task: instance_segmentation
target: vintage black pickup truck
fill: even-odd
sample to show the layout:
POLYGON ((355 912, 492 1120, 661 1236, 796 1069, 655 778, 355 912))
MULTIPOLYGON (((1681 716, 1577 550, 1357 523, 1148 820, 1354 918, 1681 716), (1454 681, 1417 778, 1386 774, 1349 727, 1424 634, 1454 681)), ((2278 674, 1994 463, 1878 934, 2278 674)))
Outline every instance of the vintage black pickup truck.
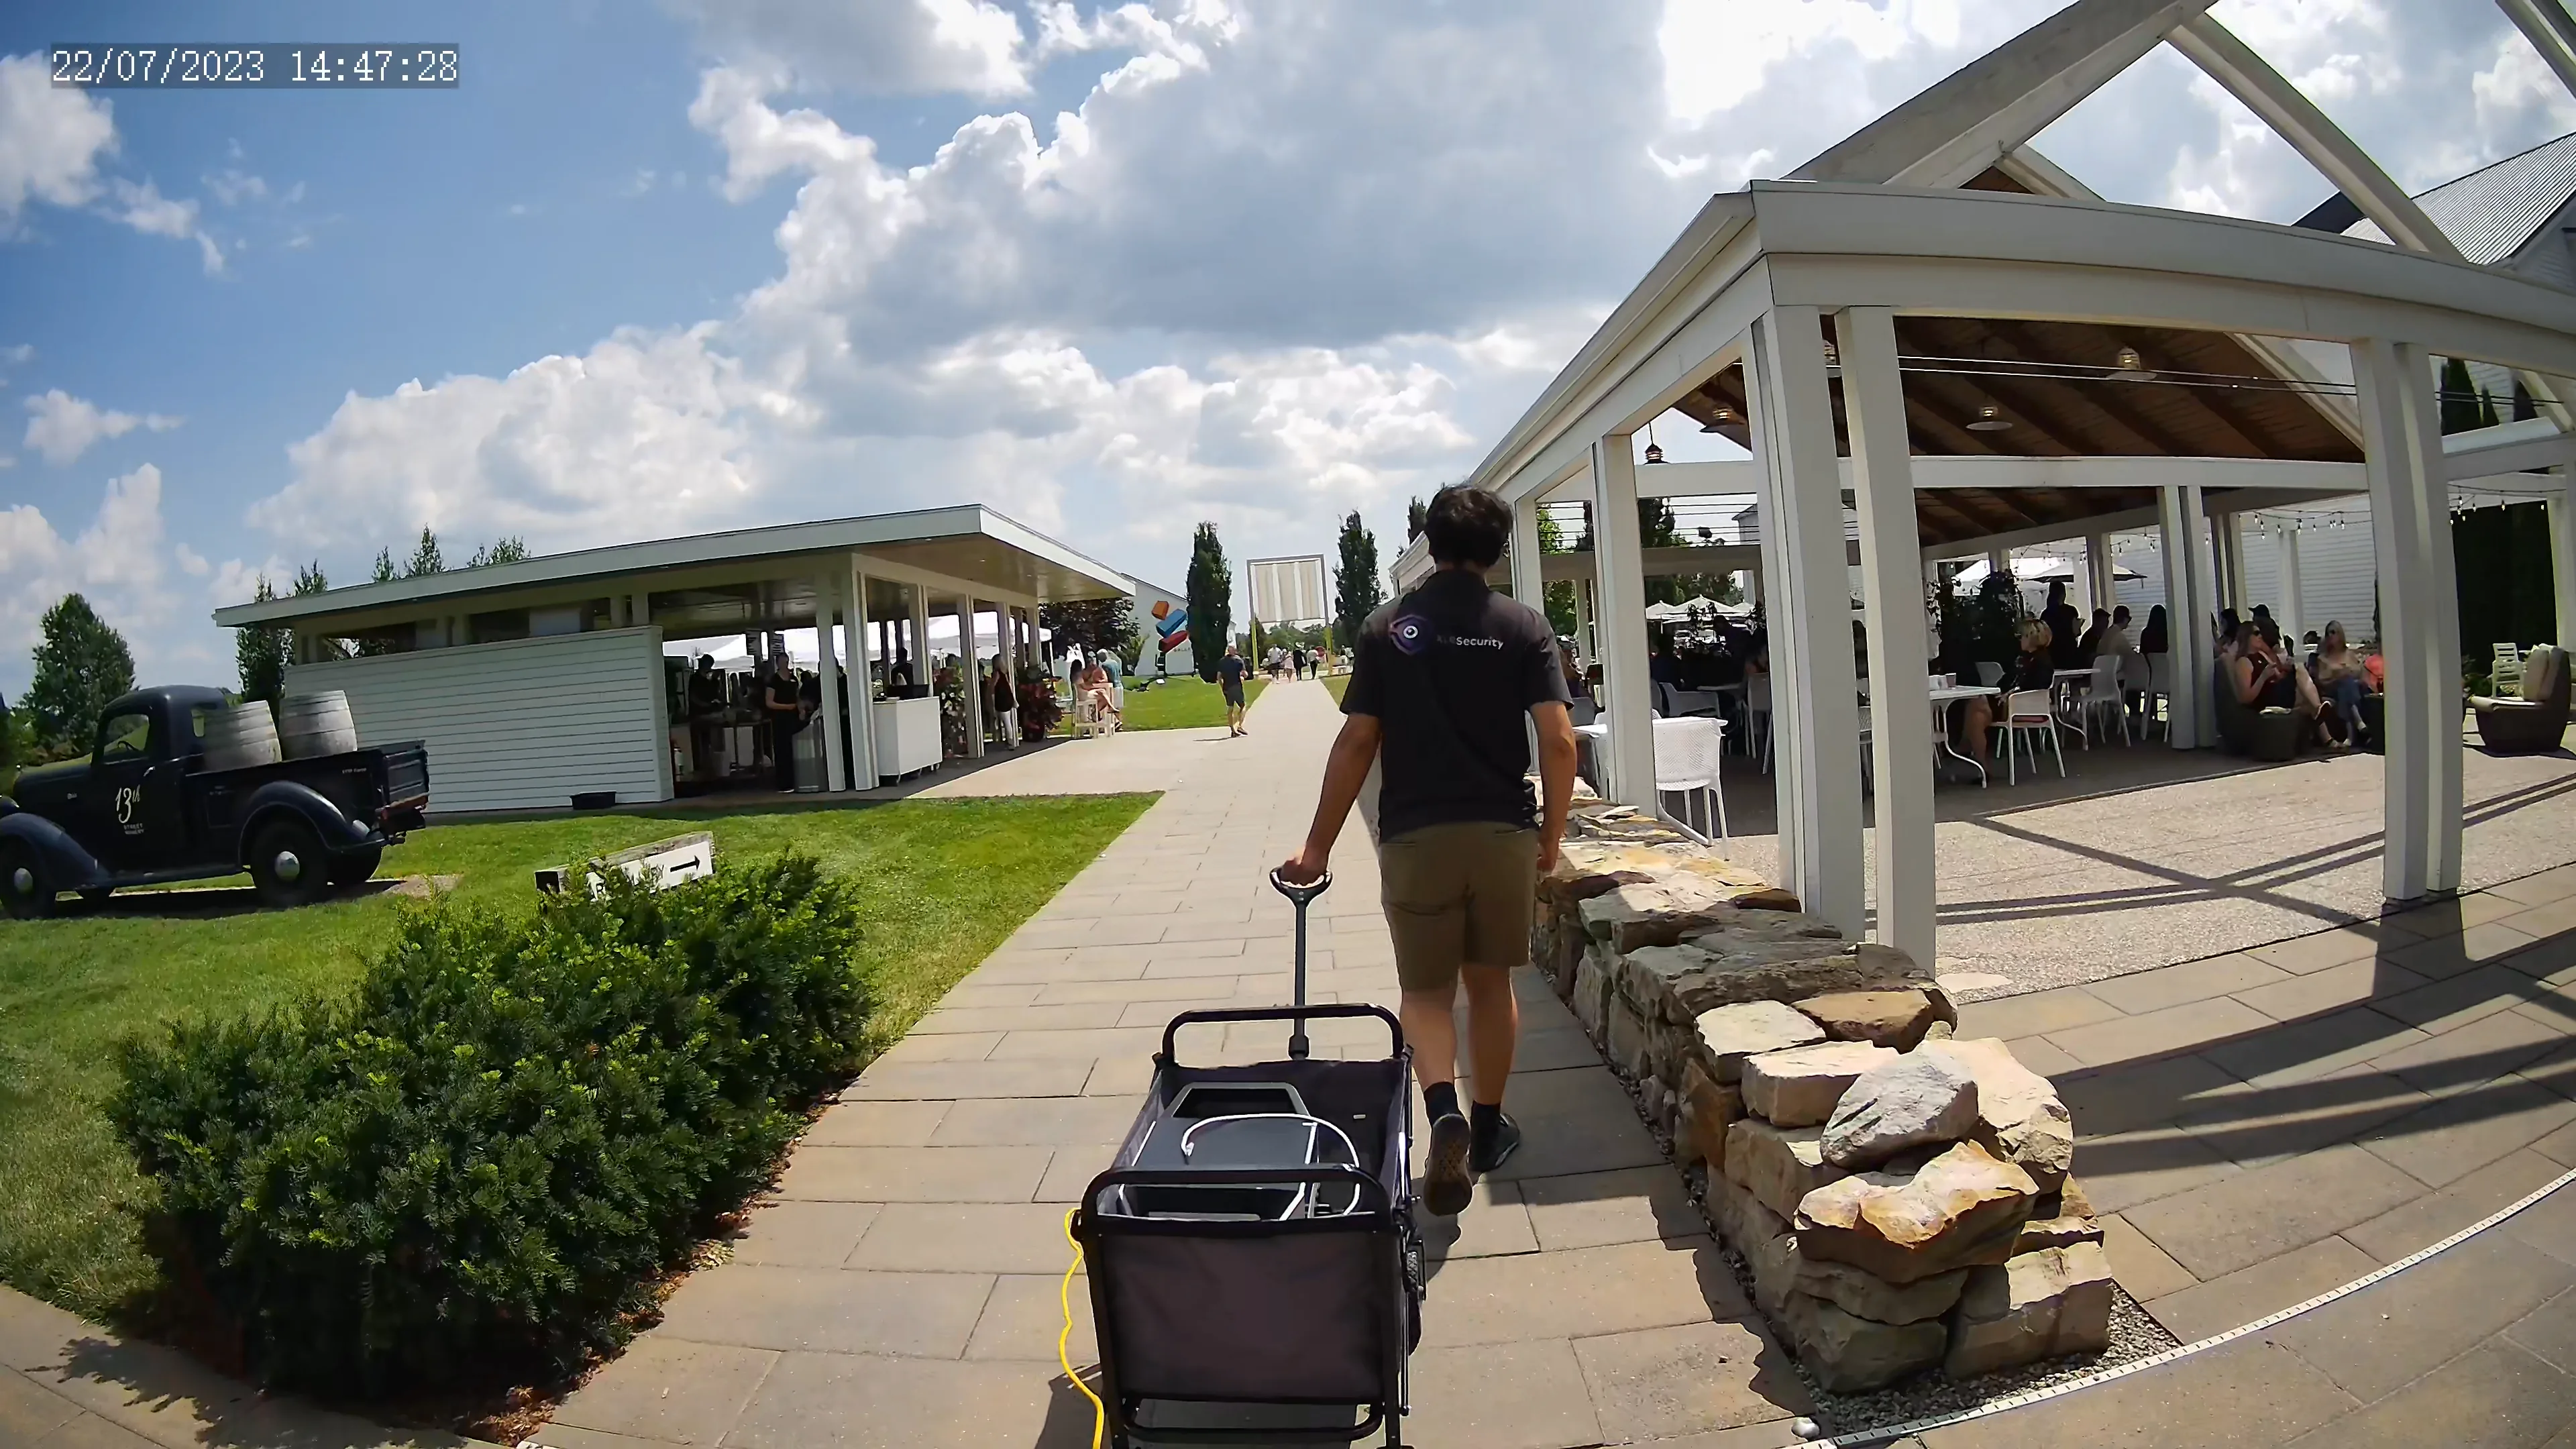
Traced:
POLYGON ((422 825, 428 798, 427 750, 414 742, 221 770, 204 767, 206 721, 227 702, 219 689, 169 685, 130 693, 110 703, 99 720, 90 759, 24 769, 10 796, 0 796, 0 902, 13 917, 48 916, 65 891, 98 902, 118 887, 222 876, 248 869, 264 903, 300 906, 372 875, 385 847, 422 825))

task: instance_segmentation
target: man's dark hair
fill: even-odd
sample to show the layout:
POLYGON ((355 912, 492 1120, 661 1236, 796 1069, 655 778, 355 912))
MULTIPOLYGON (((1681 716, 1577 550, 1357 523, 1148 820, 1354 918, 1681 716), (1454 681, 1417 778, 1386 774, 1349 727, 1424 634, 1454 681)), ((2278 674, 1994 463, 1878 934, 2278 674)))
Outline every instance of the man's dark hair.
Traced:
POLYGON ((1445 487, 1436 492, 1425 511, 1424 532, 1432 559, 1443 564, 1464 564, 1481 570, 1492 568, 1501 557, 1511 531, 1512 515, 1508 505, 1481 489, 1462 484, 1445 487))
POLYGON ((2127 605, 2120 605, 2113 608, 2113 619, 2115 624, 2124 622, 2131 618, 2131 612, 2127 605))

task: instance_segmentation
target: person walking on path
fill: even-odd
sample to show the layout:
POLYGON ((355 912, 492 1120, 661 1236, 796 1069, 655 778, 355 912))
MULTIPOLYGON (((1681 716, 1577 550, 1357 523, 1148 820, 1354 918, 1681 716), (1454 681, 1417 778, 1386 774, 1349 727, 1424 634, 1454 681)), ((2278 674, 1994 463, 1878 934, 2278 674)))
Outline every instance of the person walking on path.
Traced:
POLYGON ((1234 644, 1229 643, 1217 669, 1231 737, 1249 734, 1245 725, 1246 703, 1244 682, 1249 668, 1234 644))
POLYGON ((1327 759, 1318 808, 1302 850, 1279 868, 1292 884, 1316 880, 1374 764, 1379 774, 1377 821, 1383 905, 1396 956, 1401 1018, 1430 1121, 1423 1202, 1434 1213, 1453 1216, 1468 1203, 1474 1177, 1500 1168, 1520 1143, 1520 1130, 1501 1107, 1519 1032, 1511 972, 1527 961, 1536 879, 1555 865, 1568 813, 1577 758, 1565 678, 1551 627, 1537 610, 1493 593, 1484 582, 1511 532, 1510 510, 1487 492, 1462 485, 1441 489, 1426 511, 1425 532, 1437 570, 1424 584, 1370 615, 1354 642, 1343 726, 1327 759), (1457 1052, 1452 1012, 1461 979, 1468 997, 1473 1116, 1461 1113, 1454 1081, 1457 1052), (1533 800, 1525 716, 1535 721, 1543 799, 1533 800))

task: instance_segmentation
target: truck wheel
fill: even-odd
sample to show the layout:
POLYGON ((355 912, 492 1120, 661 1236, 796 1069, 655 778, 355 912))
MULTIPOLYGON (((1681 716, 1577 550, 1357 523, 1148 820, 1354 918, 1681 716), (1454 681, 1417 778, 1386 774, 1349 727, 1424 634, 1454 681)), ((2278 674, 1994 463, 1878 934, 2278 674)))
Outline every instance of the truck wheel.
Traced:
POLYGON ((282 818, 262 827, 253 839, 248 864, 259 896, 264 904, 276 907, 295 907, 320 899, 329 890, 328 861, 319 837, 310 825, 293 818, 282 818))
POLYGON ((332 859, 329 871, 329 881, 335 887, 349 887, 365 882, 371 878, 382 861, 382 847, 373 847, 360 852, 342 854, 332 859))
POLYGON ((22 919, 50 917, 55 911, 56 888, 41 858, 32 847, 18 841, 0 842, 0 901, 10 916, 22 919))

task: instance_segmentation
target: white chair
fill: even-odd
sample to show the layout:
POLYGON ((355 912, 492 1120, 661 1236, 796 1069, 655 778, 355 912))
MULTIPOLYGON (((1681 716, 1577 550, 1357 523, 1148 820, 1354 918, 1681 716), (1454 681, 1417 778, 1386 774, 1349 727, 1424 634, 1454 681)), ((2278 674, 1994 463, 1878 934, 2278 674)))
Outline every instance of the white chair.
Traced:
POLYGON ((2151 720, 2161 713, 2165 721, 2167 738, 2172 734, 2171 704, 2173 697, 2172 672, 2172 656, 2168 651, 2146 654, 2147 676, 2145 710, 2151 720))
POLYGON ((2008 768, 2008 784, 2017 783, 2017 763, 2016 746, 2029 751, 2035 768, 2039 758, 2035 742, 2023 738, 2034 730, 2045 736, 2056 759, 2061 778, 2065 778, 2065 768, 2058 733, 2059 725, 2051 706, 2050 690, 2042 689, 2013 690, 2006 698, 2006 713, 1997 723, 2004 731, 2004 745, 2008 768))
POLYGON ((1692 826, 1689 807, 1690 797, 1704 794, 1710 803, 1704 810, 1719 841, 1728 839, 1725 805, 1720 787, 1723 722, 1711 717, 1693 716, 1652 721, 1657 796, 1673 792, 1684 796, 1680 826, 1706 840, 1710 833, 1692 826))
POLYGON ((2080 682, 2071 702, 2086 748, 2090 748, 2091 732, 2095 718, 2107 712, 2117 715, 2124 745, 2132 742, 2126 708, 2120 692, 2121 659, 2115 655, 2104 655, 2095 659, 2090 677, 2080 682))
POLYGON ((2003 664, 1995 661, 1977 661, 1974 666, 1980 684, 1987 687, 1995 687, 2001 684, 2004 674, 2003 664))
POLYGON ((1764 673, 1748 675, 1746 697, 1746 746, 1748 754, 1758 753, 1760 766, 1764 773, 1770 773, 1772 753, 1772 693, 1770 675, 1764 673))

